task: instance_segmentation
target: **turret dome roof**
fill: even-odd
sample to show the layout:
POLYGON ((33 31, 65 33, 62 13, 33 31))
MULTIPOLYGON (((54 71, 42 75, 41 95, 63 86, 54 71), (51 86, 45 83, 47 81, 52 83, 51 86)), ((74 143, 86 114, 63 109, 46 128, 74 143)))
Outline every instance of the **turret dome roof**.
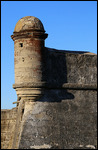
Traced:
POLYGON ((42 23, 38 18, 31 16, 28 16, 21 18, 16 24, 14 31, 14 32, 18 32, 26 30, 38 30, 45 31, 44 28, 43 24, 42 23))

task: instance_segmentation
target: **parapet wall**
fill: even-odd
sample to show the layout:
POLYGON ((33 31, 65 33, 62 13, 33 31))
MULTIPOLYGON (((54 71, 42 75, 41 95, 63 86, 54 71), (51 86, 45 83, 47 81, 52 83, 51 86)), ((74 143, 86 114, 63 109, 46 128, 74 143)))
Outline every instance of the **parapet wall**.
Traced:
POLYGON ((97 55, 96 55, 92 53, 83 52, 75 51, 58 50, 54 49, 46 48, 43 51, 43 76, 42 80, 47 82, 48 85, 62 86, 65 83, 85 84, 96 84, 97 82, 97 55))
POLYGON ((12 108, 14 109, 5 109, 1 110, 1 149, 11 149, 12 145, 13 135, 15 129, 15 125, 17 112, 17 108, 12 108))

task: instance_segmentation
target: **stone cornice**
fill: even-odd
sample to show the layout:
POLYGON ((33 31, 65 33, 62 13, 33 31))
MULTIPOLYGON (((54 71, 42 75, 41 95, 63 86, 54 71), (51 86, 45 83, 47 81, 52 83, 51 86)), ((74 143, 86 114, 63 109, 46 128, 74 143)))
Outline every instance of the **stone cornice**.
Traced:
POLYGON ((12 34, 11 37, 13 40, 14 42, 16 39, 25 38, 36 38, 45 40, 48 36, 47 32, 46 34, 44 30, 43 32, 39 30, 24 30, 26 31, 17 32, 13 32, 13 36, 12 34))
POLYGON ((41 82, 37 83, 29 83, 25 84, 27 83, 19 84, 13 84, 13 87, 14 89, 19 88, 40 88, 55 89, 66 89, 81 90, 97 90, 97 84, 85 84, 71 83, 65 83, 62 85, 53 84, 49 84, 44 82, 41 83, 41 82))

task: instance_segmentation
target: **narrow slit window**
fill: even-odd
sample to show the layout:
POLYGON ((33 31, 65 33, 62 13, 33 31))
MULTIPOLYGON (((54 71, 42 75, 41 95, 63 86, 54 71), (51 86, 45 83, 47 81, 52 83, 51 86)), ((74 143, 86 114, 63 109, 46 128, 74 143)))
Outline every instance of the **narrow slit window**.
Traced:
POLYGON ((22 47, 23 47, 23 43, 19 43, 19 46, 22 47))

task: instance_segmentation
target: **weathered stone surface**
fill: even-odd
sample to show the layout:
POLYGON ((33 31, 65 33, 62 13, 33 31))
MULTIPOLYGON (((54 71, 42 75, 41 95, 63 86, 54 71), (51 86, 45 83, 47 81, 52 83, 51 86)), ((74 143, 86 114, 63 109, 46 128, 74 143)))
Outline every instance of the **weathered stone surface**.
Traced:
POLYGON ((1 149, 11 149, 12 145, 13 138, 14 134, 15 127, 17 112, 17 108, 14 108, 10 110, 6 109, 8 110, 1 110, 1 149))
POLYGON ((40 30, 44 31, 44 28, 42 23, 38 18, 31 16, 28 16, 21 18, 17 23, 15 27, 14 32, 18 32, 29 29, 30 30, 31 29, 36 30, 40 30))
POLYGON ((88 84, 96 84, 97 82, 97 61, 96 56, 95 54, 91 55, 85 52, 79 52, 64 51, 56 50, 48 48, 45 48, 43 51, 43 81, 45 80, 46 82, 50 84, 61 85, 65 83, 69 83, 88 84))
POLYGON ((48 90, 46 94, 36 102, 26 102, 25 106, 28 106, 28 109, 26 109, 26 113, 24 110, 23 123, 21 127, 21 137, 19 145, 19 149, 36 149, 37 146, 41 147, 43 145, 47 145, 52 149, 73 149, 77 147, 78 149, 82 144, 84 148, 87 145, 93 145, 96 147, 97 142, 96 144, 97 135, 96 130, 97 116, 96 99, 97 101, 96 95, 96 91, 91 91, 87 90, 83 91, 77 90, 69 90, 65 91, 65 95, 62 94, 58 96, 57 94, 58 92, 57 90, 51 91, 53 90, 48 90))

